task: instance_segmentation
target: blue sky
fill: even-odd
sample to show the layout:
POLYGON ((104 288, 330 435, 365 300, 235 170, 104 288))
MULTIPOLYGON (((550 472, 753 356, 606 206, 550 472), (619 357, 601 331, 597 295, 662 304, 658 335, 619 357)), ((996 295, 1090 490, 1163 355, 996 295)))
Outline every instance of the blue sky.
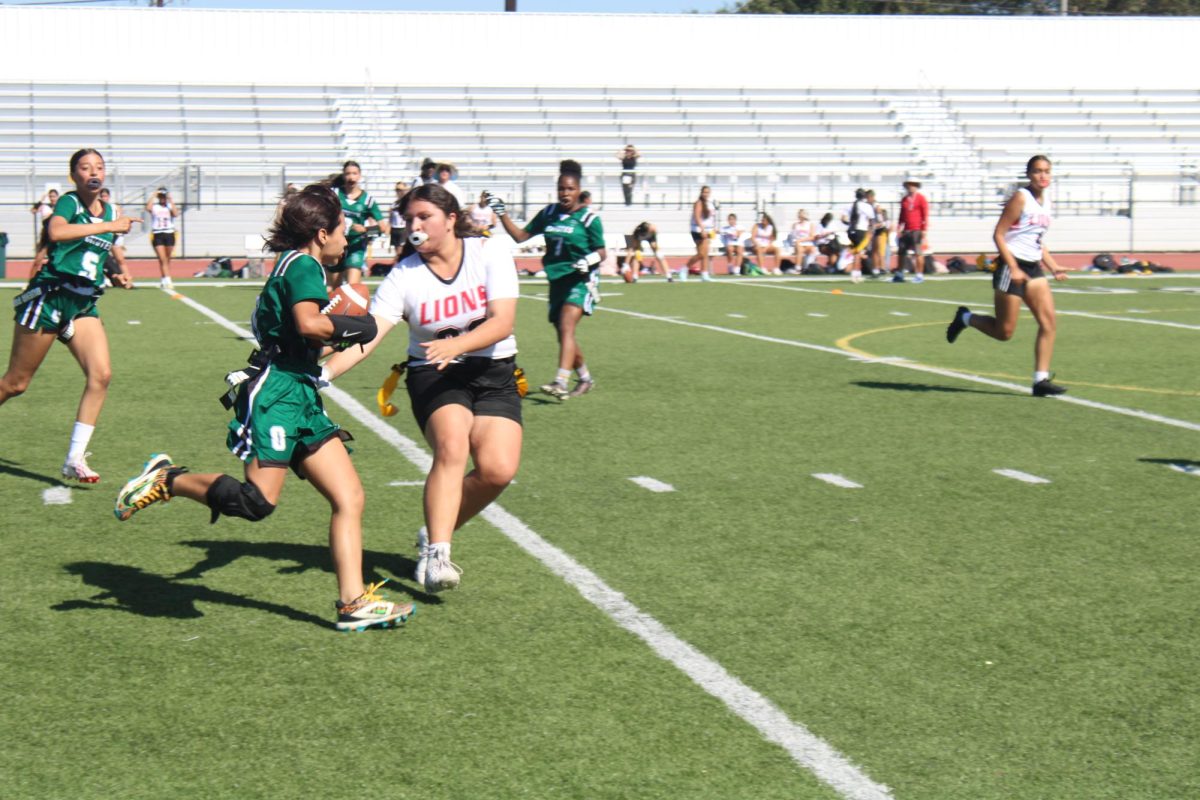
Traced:
MULTIPOLYGON (((427 11, 504 11, 504 0, 169 0, 171 6, 197 8, 244 8, 324 10, 427 11)), ((692 11, 712 12, 726 5, 732 5, 732 0, 518 0, 518 10, 524 12, 683 13, 692 11)), ((132 6, 145 6, 145 0, 105 0, 88 5, 132 6)), ((58 5, 52 0, 8 0, 8 5, 58 5)))

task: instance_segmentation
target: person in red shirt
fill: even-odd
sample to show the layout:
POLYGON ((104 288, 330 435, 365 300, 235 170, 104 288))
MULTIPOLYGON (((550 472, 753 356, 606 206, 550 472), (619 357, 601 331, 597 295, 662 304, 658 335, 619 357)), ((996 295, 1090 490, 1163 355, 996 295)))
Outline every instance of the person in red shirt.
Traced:
POLYGON ((896 280, 902 281, 906 254, 913 254, 914 282, 922 282, 924 265, 922 254, 922 247, 928 227, 929 208, 927 199, 918 191, 921 185, 920 181, 914 178, 908 178, 903 185, 907 194, 902 198, 897 228, 898 239, 896 280))

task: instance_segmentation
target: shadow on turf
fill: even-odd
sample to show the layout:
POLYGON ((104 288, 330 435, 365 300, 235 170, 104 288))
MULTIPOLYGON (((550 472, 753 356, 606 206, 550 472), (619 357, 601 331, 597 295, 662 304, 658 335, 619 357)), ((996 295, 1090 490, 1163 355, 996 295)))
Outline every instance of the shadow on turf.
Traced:
MULTIPOLYGON (((81 578, 85 584, 99 588, 102 592, 86 600, 68 600, 50 607, 56 611, 99 610, 122 611, 143 616, 185 619, 205 616, 195 605, 201 602, 255 609, 279 615, 291 620, 333 630, 333 621, 297 609, 181 581, 198 578, 209 571, 248 557, 290 562, 277 570, 282 574, 298 574, 314 569, 332 573, 328 547, 285 543, 257 543, 238 541, 190 541, 183 544, 206 551, 205 558, 189 569, 172 576, 157 575, 133 566, 98 562, 76 562, 65 565, 66 571, 81 578)), ((411 575, 416 564, 412 560, 391 554, 363 551, 370 582, 382 579, 373 566, 382 566, 393 575, 411 575)), ((441 599, 395 581, 388 586, 393 590, 406 593, 427 604, 439 604, 441 599)))
MULTIPOLYGON (((313 569, 333 573, 328 547, 322 546, 277 542, 254 542, 234 540, 192 540, 180 544, 205 551, 205 557, 191 568, 172 576, 172 580, 195 579, 214 569, 226 566, 242 558, 258 558, 288 563, 277 568, 280 574, 300 574, 313 569)), ((395 554, 363 550, 364 571, 369 582, 381 581, 385 575, 390 578, 413 575, 416 564, 412 559, 395 554)), ((428 594, 396 581, 388 583, 389 591, 405 593, 425 603, 438 604, 442 598, 428 594)))
POLYGON ((1200 461, 1180 458, 1171 459, 1169 458, 1139 458, 1140 462, 1157 464, 1171 466, 1176 466, 1200 469, 1200 461))
POLYGON ((885 382, 875 381, 856 381, 851 384, 865 388, 897 391, 920 392, 967 393, 975 393, 1009 396, 1013 393, 1002 391, 934 385, 919 383, 885 382))
POLYGON ((4 459, 0 459, 0 474, 5 474, 20 478, 37 481, 53 486, 68 486, 71 488, 87 488, 84 486, 80 486, 73 484, 67 484, 57 476, 53 475, 46 475, 28 471, 17 466, 18 462, 14 462, 4 459))

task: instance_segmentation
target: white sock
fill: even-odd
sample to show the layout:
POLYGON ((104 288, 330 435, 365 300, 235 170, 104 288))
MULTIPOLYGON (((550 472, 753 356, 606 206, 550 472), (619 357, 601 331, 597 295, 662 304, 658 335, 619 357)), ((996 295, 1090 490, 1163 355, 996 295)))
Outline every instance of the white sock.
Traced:
POLYGON ((428 551, 429 555, 432 559, 442 554, 447 560, 450 558, 451 542, 446 542, 430 543, 428 551))
POLYGON ((851 275, 852 277, 857 278, 861 277, 862 273, 861 270, 855 269, 856 270, 852 270, 851 275))
POLYGON ((69 450, 66 461, 72 463, 84 457, 85 452, 95 428, 93 425, 82 423, 77 421, 74 425, 70 441, 69 450))
POLYGON ((576 370, 579 380, 586 382, 591 380, 590 372, 585 363, 576 370))
POLYGON ((1047 371, 1035 371, 1034 376, 1034 384, 1050 378, 1050 373, 1047 371))
POLYGON ((557 372, 555 382, 563 386, 566 386, 569 380, 572 370, 560 368, 557 372))
POLYGON ((967 311, 963 313, 962 318, 964 325, 970 325, 970 321, 972 317, 972 312, 967 311))

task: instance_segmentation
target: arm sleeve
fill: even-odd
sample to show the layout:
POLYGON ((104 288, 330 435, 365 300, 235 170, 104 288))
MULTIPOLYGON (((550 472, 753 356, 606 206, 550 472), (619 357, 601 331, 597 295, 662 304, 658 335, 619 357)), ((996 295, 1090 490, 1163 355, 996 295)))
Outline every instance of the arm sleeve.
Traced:
POLYGON ((596 251, 605 247, 605 243, 602 220, 596 215, 587 229, 588 235, 588 246, 590 251, 596 251))
POLYGON ((517 270, 509 247, 503 239, 489 237, 483 245, 483 254, 486 271, 486 290, 488 299, 510 299, 519 297, 519 284, 517 270))
POLYGON ((399 324, 404 319, 405 297, 403 275, 405 270, 398 265, 393 268, 373 295, 371 305, 369 310, 372 315, 388 321, 395 325, 399 324))

